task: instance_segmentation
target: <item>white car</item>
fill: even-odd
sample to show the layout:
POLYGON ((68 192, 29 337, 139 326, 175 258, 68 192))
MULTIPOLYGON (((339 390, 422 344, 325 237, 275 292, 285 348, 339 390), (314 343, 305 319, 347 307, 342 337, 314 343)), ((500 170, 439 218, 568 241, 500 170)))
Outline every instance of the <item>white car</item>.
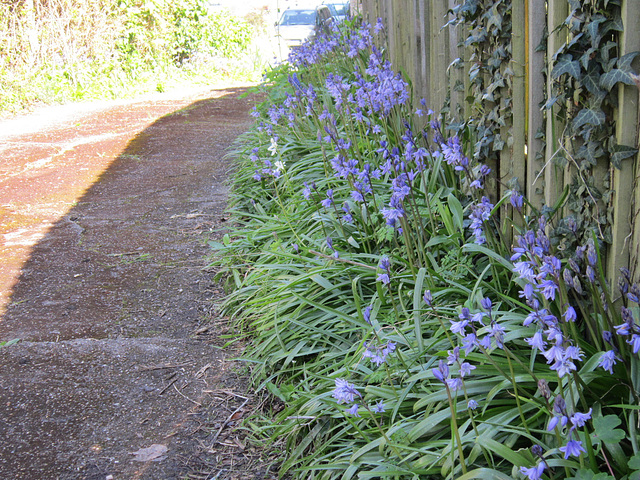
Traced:
POLYGON ((300 46, 306 40, 313 37, 315 33, 316 21, 316 15, 317 13, 315 8, 291 8, 284 11, 280 19, 276 24, 276 33, 282 46, 289 48, 300 46))

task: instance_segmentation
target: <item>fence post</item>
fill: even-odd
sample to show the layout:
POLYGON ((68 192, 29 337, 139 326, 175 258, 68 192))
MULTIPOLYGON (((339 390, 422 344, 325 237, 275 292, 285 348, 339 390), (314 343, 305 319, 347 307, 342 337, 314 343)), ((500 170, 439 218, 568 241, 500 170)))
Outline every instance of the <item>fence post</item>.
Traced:
POLYGON ((447 90, 447 68, 449 64, 449 58, 448 34, 442 28, 446 22, 445 20, 448 9, 448 0, 432 0, 430 3, 431 20, 430 33, 431 40, 430 45, 430 76, 431 84, 429 88, 432 94, 431 108, 437 112, 441 110, 445 101, 447 90))
POLYGON ((541 174, 544 164, 544 149, 543 140, 537 137, 540 130, 544 131, 544 123, 541 105, 544 100, 545 79, 544 74, 545 65, 544 60, 545 56, 543 51, 536 51, 543 40, 545 32, 546 16, 546 9, 545 0, 528 0, 526 17, 527 37, 527 116, 528 120, 527 137, 527 159, 526 182, 526 198, 539 210, 544 204, 543 176, 537 177, 541 174))
MULTIPOLYGON (((564 186, 564 171, 554 163, 554 159, 560 152, 562 135, 564 124, 558 116, 558 107, 554 106, 547 110, 546 121, 546 142, 544 176, 544 198, 547 206, 553 206, 560 197, 564 186)), ((567 0, 548 0, 547 15, 548 36, 547 43, 547 98, 552 98, 552 82, 549 77, 553 64, 553 55, 567 39, 564 29, 554 30, 564 21, 568 14, 568 7, 567 0)))
MULTIPOLYGON (((612 286, 615 286, 619 273, 619 269, 623 267, 630 269, 637 281, 640 273, 637 269, 640 256, 640 233, 638 229, 638 208, 640 204, 640 194, 635 180, 640 173, 640 155, 621 160, 621 169, 612 168, 612 183, 611 187, 614 192, 612 200, 613 216, 612 244, 607 253, 607 276, 612 286)), ((631 86, 620 83, 618 87, 619 103, 616 120, 616 137, 618 144, 638 147, 638 129, 640 124, 639 93, 640 85, 631 86)), ((621 12, 624 28, 620 36, 620 56, 640 49, 640 30, 635 22, 640 11, 640 0, 623 0, 621 12)), ((640 58, 636 57, 632 65, 634 71, 638 72, 640 68, 640 58)))
MULTIPOLYGON (((509 66, 512 71, 511 106, 512 110, 511 125, 501 128, 501 135, 506 142, 506 147, 500 153, 499 167, 501 179, 499 197, 503 197, 511 187, 517 186, 521 191, 525 181, 525 170, 526 90, 525 84, 526 44, 526 37, 525 32, 526 28, 525 5, 527 0, 512 0, 512 32, 511 36, 512 56, 509 66), (517 185, 512 184, 517 181, 517 185)), ((514 210, 509 206, 504 213, 514 220, 515 225, 520 225, 523 223, 517 220, 514 210)), ((503 230, 506 242, 510 242, 514 236, 512 231, 506 224, 503 230)), ((506 98, 500 101, 505 102, 506 98)))

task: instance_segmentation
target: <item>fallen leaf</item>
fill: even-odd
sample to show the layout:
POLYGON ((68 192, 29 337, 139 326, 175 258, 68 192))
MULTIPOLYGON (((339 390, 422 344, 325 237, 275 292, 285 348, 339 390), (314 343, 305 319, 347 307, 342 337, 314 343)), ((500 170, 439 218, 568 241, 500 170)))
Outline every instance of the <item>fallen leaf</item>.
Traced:
POLYGON ((154 444, 146 448, 143 448, 130 454, 135 455, 133 460, 138 462, 159 461, 163 459, 163 455, 168 451, 168 447, 164 445, 160 444, 154 444))

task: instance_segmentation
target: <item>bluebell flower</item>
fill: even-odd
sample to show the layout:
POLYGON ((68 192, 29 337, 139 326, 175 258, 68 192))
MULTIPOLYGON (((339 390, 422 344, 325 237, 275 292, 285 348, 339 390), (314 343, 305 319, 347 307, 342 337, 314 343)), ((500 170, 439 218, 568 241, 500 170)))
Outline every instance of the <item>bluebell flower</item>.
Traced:
POLYGON ((528 480, 538 480, 542 479, 542 475, 546 467, 545 462, 539 462, 536 466, 528 468, 526 467, 520 467, 520 473, 526 476, 528 480))
POLYGON ((536 348, 541 351, 545 351, 546 343, 543 338, 542 333, 543 332, 538 331, 530 338, 526 338, 525 340, 532 348, 536 348))
POLYGON ((378 267, 382 270, 389 272, 390 270, 390 261, 388 257, 386 256, 384 256, 380 259, 378 267))
POLYGON ((388 285, 390 282, 390 278, 388 273, 379 273, 377 277, 377 281, 379 281, 385 285, 388 285))
POLYGON ((386 410, 386 406, 383 400, 378 400, 372 409, 374 413, 384 413, 386 410))
POLYGON ((446 380, 449 376, 449 368, 447 364, 443 361, 441 359, 439 362, 438 368, 436 368, 432 369, 432 372, 435 377, 435 378, 444 383, 446 382, 446 380))
POLYGON ((479 406, 478 402, 476 400, 472 399, 471 398, 468 402, 467 407, 468 409, 473 410, 477 409, 479 406))
POLYGON ((430 290, 426 290, 423 296, 423 299, 427 305, 428 306, 432 306, 433 298, 430 290))
POLYGON ((450 320, 451 325, 450 329, 452 333, 463 335, 466 335, 465 328, 469 325, 470 321, 465 319, 465 320, 456 321, 452 321, 450 320))
POLYGON ((521 211, 522 209, 524 200, 522 195, 518 192, 516 190, 512 190, 511 192, 510 201, 511 204, 516 210, 521 211))
POLYGON ((341 378, 337 378, 335 381, 335 389, 333 390, 332 397, 336 399, 339 404, 344 403, 352 403, 356 397, 361 397, 363 396, 359 393, 354 385, 349 383, 345 380, 341 378))
POLYGON ((466 335, 462 341, 462 347, 465 351, 466 355, 469 355, 478 345, 477 337, 474 333, 470 333, 466 335))
POLYGON ((575 309, 570 305, 568 305, 563 315, 565 319, 565 321, 569 322, 573 322, 577 319, 577 315, 575 309))
POLYGON ((491 311, 492 307, 492 302, 490 298, 488 297, 486 297, 481 300, 481 306, 486 310, 491 311))
POLYGON ((346 413, 353 416, 357 417, 361 417, 358 412, 359 405, 356 403, 354 403, 351 407, 345 410, 346 413))
POLYGON ((497 347, 502 349, 504 346, 504 342, 505 328, 500 325, 496 322, 492 322, 490 329, 490 336, 494 338, 497 347))
POLYGON ((472 365, 467 362, 464 362, 460 364, 460 376, 464 378, 466 376, 470 374, 477 367, 472 365))
POLYGON ((576 427, 580 428, 584 426, 589 419, 591 419, 592 408, 591 407, 587 413, 582 413, 578 412, 574 413, 575 414, 570 417, 570 422, 576 427))
POLYGON ((463 383, 462 379, 458 378, 448 378, 450 379, 446 379, 446 383, 450 390, 454 392, 455 392, 462 389, 463 387, 463 383))
POLYGON ((367 306, 363 311, 363 317, 366 322, 370 324, 371 324, 370 316, 371 314, 371 306, 367 306))
POLYGON ((388 342, 383 345, 379 345, 365 344, 365 351, 363 354, 363 358, 369 358, 376 366, 380 366, 381 364, 386 362, 388 355, 394 352, 396 348, 396 344, 393 342, 388 342))
POLYGON ((560 451, 564 453, 564 458, 567 459, 571 456, 579 457, 582 453, 586 453, 586 450, 582 446, 582 442, 578 440, 569 440, 566 445, 559 448, 560 451))
POLYGON ((321 205, 325 208, 330 208, 333 203, 333 191, 332 189, 328 189, 326 194, 327 198, 323 200, 322 199, 321 205))
POLYGON ((598 366, 601 367, 613 375, 613 368, 616 363, 616 354, 614 350, 610 350, 603 353, 599 361, 598 366))
POLYGON ((487 243, 484 233, 484 222, 490 218, 491 212, 493 205, 486 196, 483 196, 480 203, 474 204, 471 207, 471 212, 469 216, 471 223, 470 227, 475 238, 476 243, 481 244, 487 243))

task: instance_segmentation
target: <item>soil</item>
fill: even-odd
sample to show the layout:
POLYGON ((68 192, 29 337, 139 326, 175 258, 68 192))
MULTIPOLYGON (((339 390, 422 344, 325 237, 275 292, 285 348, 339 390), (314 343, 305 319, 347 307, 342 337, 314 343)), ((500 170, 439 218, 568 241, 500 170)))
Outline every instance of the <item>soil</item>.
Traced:
POLYGON ((217 90, 178 92, 135 101, 62 107, 0 123, 0 329, 0 341, 21 340, 0 349, 0 479, 205 479, 276 478, 270 453, 257 448, 240 427, 242 419, 259 406, 234 358, 241 353, 238 344, 227 345, 230 322, 217 311, 224 294, 208 266, 209 241, 224 233, 229 161, 224 155, 236 137, 251 125, 249 111, 256 99, 240 95, 247 89, 238 87, 217 90))

